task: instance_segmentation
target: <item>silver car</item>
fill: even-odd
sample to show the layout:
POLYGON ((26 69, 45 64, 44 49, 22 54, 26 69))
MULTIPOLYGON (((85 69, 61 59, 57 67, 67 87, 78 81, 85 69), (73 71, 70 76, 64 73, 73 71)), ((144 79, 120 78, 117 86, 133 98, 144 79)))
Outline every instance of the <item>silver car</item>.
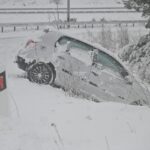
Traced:
POLYGON ((148 104, 148 91, 142 87, 142 85, 138 82, 134 78, 122 63, 107 50, 106 50, 100 45, 97 46, 86 41, 70 36, 64 34, 57 31, 53 31, 45 33, 36 40, 29 40, 26 44, 24 48, 20 50, 16 58, 16 62, 20 68, 27 72, 27 78, 31 81, 39 84, 43 84, 58 85, 62 87, 66 90, 70 90, 76 92, 74 93, 83 95, 87 98, 91 99, 98 102, 101 101, 110 101, 121 102, 131 104, 148 104))

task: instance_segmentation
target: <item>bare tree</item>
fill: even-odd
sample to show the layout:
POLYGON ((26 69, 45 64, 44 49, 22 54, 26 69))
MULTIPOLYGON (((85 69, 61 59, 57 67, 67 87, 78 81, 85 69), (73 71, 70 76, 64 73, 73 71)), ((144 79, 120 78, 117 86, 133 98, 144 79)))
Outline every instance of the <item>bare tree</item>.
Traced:
POLYGON ((49 0, 51 4, 52 3, 56 4, 57 14, 57 19, 59 22, 59 6, 62 2, 62 0, 49 0))

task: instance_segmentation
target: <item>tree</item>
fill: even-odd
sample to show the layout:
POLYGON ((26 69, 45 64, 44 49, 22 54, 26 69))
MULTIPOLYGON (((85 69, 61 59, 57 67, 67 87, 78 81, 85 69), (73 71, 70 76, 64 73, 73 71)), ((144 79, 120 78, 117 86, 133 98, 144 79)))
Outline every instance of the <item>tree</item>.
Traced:
MULTIPOLYGON (((141 11, 143 16, 146 17, 150 17, 150 0, 123 0, 124 3, 126 8, 131 9, 133 8, 134 9, 139 12, 140 11, 141 11)), ((150 20, 149 18, 148 25, 147 23, 146 27, 150 28, 150 20)))

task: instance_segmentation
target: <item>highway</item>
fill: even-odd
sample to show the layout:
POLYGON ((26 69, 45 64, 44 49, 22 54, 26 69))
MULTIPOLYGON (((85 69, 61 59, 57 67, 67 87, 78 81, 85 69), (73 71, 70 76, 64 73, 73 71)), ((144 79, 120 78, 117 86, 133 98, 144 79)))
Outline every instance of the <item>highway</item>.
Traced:
MULTIPOLYGON (((41 8, 37 7, 33 8, 26 8, 22 7, 24 8, 0 8, 0 14, 40 14, 55 13, 57 12, 61 14, 67 13, 67 8, 59 8, 57 11, 57 8, 41 8)), ((70 11, 71 14, 76 14, 93 13, 139 13, 134 10, 127 9, 123 7, 95 7, 89 8, 91 7, 82 8, 83 7, 79 8, 71 8, 70 11)))

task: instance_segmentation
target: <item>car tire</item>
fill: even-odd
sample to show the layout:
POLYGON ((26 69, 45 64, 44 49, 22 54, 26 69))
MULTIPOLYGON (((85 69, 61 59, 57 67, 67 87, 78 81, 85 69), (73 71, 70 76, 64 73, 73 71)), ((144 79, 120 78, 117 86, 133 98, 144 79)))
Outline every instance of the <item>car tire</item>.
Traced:
POLYGON ((39 62, 41 63, 37 63, 29 67, 28 71, 27 72, 27 76, 29 80, 29 81, 34 82, 40 84, 48 84, 53 85, 56 77, 56 75, 55 71, 53 67, 47 64, 43 63, 39 62))

